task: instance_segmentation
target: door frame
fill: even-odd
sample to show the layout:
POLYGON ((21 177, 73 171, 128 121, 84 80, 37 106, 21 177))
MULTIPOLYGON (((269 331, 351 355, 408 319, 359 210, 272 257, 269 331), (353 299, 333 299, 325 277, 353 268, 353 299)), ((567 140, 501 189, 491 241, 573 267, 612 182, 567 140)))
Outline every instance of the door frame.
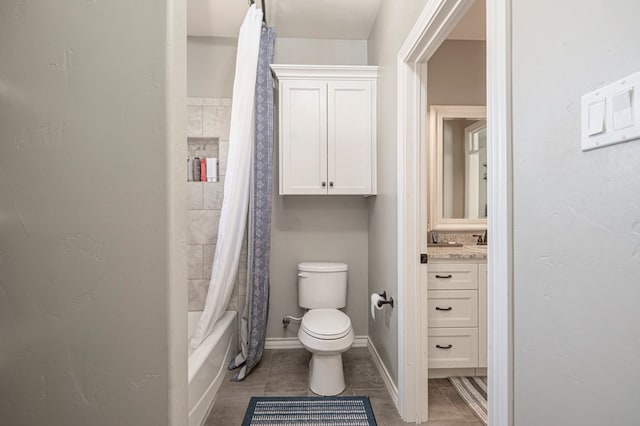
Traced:
MULTIPOLYGON (((426 182, 427 168, 427 105, 426 100, 427 62, 475 0, 429 0, 398 53, 397 64, 397 105, 398 251, 399 341, 399 410, 403 419, 410 422, 423 423, 428 417, 426 400, 428 396, 427 370, 427 311, 421 308, 421 302, 426 296, 426 265, 420 263, 420 254, 426 248, 427 236, 426 182)), ((488 332, 489 426, 508 426, 513 424, 513 366, 512 269, 513 261, 511 124, 511 0, 487 0, 487 115, 488 137, 491 141, 488 150, 488 197, 489 211, 488 226, 490 239, 488 258, 488 332)))

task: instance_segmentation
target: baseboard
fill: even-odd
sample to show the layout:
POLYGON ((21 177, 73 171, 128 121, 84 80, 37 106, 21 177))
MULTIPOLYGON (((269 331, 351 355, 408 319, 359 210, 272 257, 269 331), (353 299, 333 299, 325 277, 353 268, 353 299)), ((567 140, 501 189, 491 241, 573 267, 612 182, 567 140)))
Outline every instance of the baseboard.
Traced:
MULTIPOLYGON (((265 349, 291 349, 304 348, 297 337, 289 337, 287 338, 267 338, 265 344, 265 349)), ((355 336, 353 347, 368 347, 368 336, 355 336)))
POLYGON ((487 376, 487 368, 430 368, 428 371, 428 379, 441 378, 445 378, 455 376, 487 376))
POLYGON ((379 373, 383 379, 388 392, 390 395, 393 401, 397 411, 400 412, 399 405, 399 394, 398 389, 381 359, 379 354, 372 341, 367 337, 368 342, 368 346, 369 352, 377 368, 379 373))

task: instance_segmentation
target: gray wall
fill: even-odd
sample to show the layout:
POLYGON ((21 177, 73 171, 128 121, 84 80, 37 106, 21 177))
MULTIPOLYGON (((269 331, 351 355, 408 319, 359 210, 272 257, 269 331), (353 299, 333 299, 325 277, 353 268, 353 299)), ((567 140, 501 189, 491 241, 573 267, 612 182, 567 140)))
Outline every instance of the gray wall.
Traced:
MULTIPOLYGON (((298 315, 304 313, 297 305, 297 264, 302 261, 340 261, 349 264, 348 281, 349 286, 346 313, 350 316, 356 335, 367 335, 368 281, 367 246, 368 211, 366 198, 360 197, 331 197, 283 196, 275 195, 273 200, 271 258, 271 293, 267 337, 297 337, 298 326, 293 324, 286 330, 282 328, 282 317, 286 315, 298 315)), ((277 185, 273 191, 277 194, 277 185)))
MULTIPOLYGON (((235 61, 237 50, 237 38, 209 37, 198 37, 190 36, 187 41, 188 55, 187 71, 188 96, 195 97, 232 98, 233 84, 235 72, 235 61)), ((366 40, 331 40, 309 39, 276 38, 274 63, 346 65, 367 65, 367 49, 366 40)))
MULTIPOLYGON (((281 318, 286 315, 298 315, 302 312, 297 305, 297 263, 310 260, 343 261, 349 264, 349 298, 346 312, 350 315, 357 335, 367 335, 368 285, 368 204, 364 197, 316 197, 296 196, 282 197, 278 195, 278 175, 276 162, 274 172, 274 188, 272 228, 271 275, 271 291, 267 338, 296 337, 298 326, 294 324, 286 330, 282 328, 281 318)), ((367 52, 366 41, 300 39, 283 39, 277 38, 274 63, 315 64, 366 65, 367 52)), ((198 38, 190 37, 188 41, 189 85, 188 91, 190 96, 201 97, 210 89, 209 76, 220 75, 234 68, 235 56, 230 59, 220 51, 220 39, 198 38)), ((227 93, 231 96, 232 78, 223 85, 215 83, 217 93, 227 93)))
POLYGON ((188 36, 187 41, 187 92, 189 97, 232 98, 233 82, 235 74, 235 62, 237 50, 237 38, 211 37, 200 37, 188 36))
POLYGON ((513 1, 513 75, 514 205, 515 425, 629 425, 638 423, 637 397, 640 393, 640 311, 638 307, 640 291, 640 140, 585 153, 580 150, 580 96, 640 69, 640 27, 637 23, 640 5, 636 0, 593 1, 587 6, 579 0, 555 1, 544 0, 536 2, 513 1))
POLYGON ((186 289, 169 278, 186 280, 185 258, 175 253, 181 242, 172 237, 184 231, 177 208, 185 203, 170 180, 174 169, 184 176, 184 164, 175 165, 169 138, 179 127, 168 101, 177 94, 184 79, 179 66, 169 80, 166 66, 173 70, 172 60, 179 60, 182 44, 167 27, 166 18, 170 8, 176 17, 184 16, 184 9, 169 2, 65 2, 5 0, 0 9, 0 425, 152 425, 183 424, 186 417, 186 289), (181 365, 182 375, 172 372, 171 362, 181 365), (183 317, 171 317, 180 304, 183 317), (175 51, 167 51, 167 40, 175 51), (171 357, 182 354, 181 362, 171 357))
MULTIPOLYGON (((369 200, 369 292, 385 290, 392 296, 397 298, 397 187, 396 136, 397 96, 396 63, 398 51, 427 1, 400 2, 392 0, 382 0, 377 18, 368 41, 368 56, 370 65, 380 65, 380 76, 378 84, 378 162, 377 168, 378 178, 378 195, 369 200)), ((386 310, 386 316, 375 321, 369 318, 369 335, 393 379, 397 384, 398 370, 398 332, 397 309, 386 310)))
MULTIPOLYGON (((366 197, 337 197, 291 196, 283 197, 278 195, 277 161, 274 170, 274 192, 272 222, 271 294, 267 337, 296 337, 298 328, 294 323, 287 329, 282 328, 282 317, 286 315, 298 315, 304 312, 297 307, 297 264, 302 261, 342 261, 349 265, 349 284, 347 312, 351 319, 356 335, 367 335, 368 283, 368 209, 366 197)), ((274 63, 349 65, 366 65, 366 42, 360 41, 297 39, 276 39, 276 49, 274 63)))
POLYGON ((344 40, 322 39, 277 38, 276 41, 274 63, 287 64, 336 65, 367 65, 367 40, 344 40))
POLYGON ((458 40, 445 40, 428 61, 427 78, 428 105, 486 105, 486 43, 482 41, 458 40))

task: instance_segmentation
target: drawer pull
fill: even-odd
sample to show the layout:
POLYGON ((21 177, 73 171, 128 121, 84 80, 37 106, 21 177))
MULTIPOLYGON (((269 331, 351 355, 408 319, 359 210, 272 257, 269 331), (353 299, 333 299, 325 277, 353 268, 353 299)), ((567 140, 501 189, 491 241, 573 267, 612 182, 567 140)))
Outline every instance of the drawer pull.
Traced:
POLYGON ((437 343, 436 348, 441 349, 451 349, 452 347, 452 345, 451 344, 444 346, 442 346, 438 344, 437 343))
POLYGON ((451 311, 452 309, 452 307, 443 308, 439 307, 434 308, 439 311, 451 311))
POLYGON ((446 275, 435 275, 436 278, 447 279, 453 278, 452 277, 452 275, 450 274, 446 275))

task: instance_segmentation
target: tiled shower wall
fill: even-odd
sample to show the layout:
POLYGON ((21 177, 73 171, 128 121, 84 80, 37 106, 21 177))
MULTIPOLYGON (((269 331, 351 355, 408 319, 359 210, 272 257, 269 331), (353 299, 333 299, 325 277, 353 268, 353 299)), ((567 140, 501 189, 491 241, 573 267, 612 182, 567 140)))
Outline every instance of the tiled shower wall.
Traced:
MULTIPOLYGON (((203 111, 201 127, 205 130, 207 137, 188 137, 189 157, 217 157, 219 161, 219 182, 187 182, 187 214, 188 275, 189 311, 203 310, 206 298, 214 257, 223 198, 223 188, 226 171, 231 111, 231 99, 225 98, 195 99, 189 103, 201 103, 203 111)), ((245 233, 236 283, 233 294, 227 309, 241 313, 244 306, 246 289, 247 253, 247 242, 245 233)), ((193 111, 194 106, 189 106, 190 115, 193 111)), ((190 116, 189 125, 193 123, 190 116)))

